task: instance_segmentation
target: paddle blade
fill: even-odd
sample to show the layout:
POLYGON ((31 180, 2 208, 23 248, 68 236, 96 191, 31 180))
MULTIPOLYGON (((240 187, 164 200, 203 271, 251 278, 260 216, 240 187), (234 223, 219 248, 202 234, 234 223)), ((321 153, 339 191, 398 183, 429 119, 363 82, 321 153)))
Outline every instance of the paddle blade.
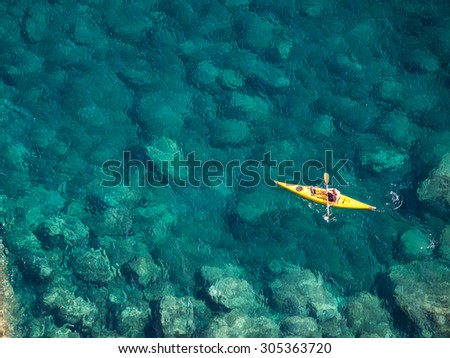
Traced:
POLYGON ((328 185, 330 178, 329 174, 325 172, 323 177, 324 179, 325 185, 328 185))

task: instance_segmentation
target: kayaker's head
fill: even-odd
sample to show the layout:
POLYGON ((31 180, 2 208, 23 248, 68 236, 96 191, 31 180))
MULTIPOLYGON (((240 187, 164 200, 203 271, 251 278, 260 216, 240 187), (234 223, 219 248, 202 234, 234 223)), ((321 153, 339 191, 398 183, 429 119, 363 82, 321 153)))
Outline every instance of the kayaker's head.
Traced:
POLYGON ((329 203, 330 202, 334 202, 334 199, 335 197, 332 191, 328 191, 327 194, 329 203))

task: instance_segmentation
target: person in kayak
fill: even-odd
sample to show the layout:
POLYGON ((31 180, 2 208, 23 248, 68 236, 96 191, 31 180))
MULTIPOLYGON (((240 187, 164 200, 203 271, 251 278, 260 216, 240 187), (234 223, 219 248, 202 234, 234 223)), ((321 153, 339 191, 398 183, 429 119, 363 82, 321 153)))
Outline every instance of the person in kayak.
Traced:
POLYGON ((331 202, 337 203, 339 201, 340 197, 340 191, 334 188, 327 191, 328 198, 328 201, 331 202))

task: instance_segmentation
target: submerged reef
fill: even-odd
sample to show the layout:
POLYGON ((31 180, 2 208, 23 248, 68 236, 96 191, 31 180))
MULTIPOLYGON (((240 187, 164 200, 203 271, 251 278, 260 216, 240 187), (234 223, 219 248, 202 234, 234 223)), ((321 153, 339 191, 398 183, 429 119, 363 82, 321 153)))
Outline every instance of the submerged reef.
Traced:
POLYGON ((390 268, 389 277, 395 286, 394 291, 396 303, 413 323, 419 335, 425 337, 449 337, 450 333, 450 315, 449 294, 450 284, 447 279, 449 272, 449 268, 437 262, 414 262, 408 265, 396 266, 390 268))
POLYGON ((437 168, 432 171, 430 176, 421 183, 417 191, 420 200, 442 215, 447 215, 450 211, 450 153, 447 153, 442 159, 437 168))
POLYGON ((4 252, 4 247, 2 242, 0 242, 0 338, 4 337, 9 335, 8 329, 9 331, 8 314, 6 313, 7 307, 6 309, 7 297, 7 290, 9 290, 9 283, 6 272, 7 272, 6 266, 6 262, 4 252))
POLYGON ((7 251, 3 243, 3 236, 5 228, 4 223, 0 223, 0 338, 9 337, 21 337, 20 327, 23 316, 23 311, 16 296, 13 288, 9 280, 9 275, 7 251))

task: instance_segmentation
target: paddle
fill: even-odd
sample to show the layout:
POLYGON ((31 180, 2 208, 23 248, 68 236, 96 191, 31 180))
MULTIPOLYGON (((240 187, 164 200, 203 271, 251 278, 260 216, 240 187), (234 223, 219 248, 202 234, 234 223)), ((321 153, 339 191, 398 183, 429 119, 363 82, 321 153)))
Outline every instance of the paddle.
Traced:
POLYGON ((329 207, 330 207, 328 199, 328 184, 330 179, 329 174, 325 172, 323 177, 324 179, 325 184, 326 188, 326 192, 327 206, 327 217, 329 217, 329 207))

